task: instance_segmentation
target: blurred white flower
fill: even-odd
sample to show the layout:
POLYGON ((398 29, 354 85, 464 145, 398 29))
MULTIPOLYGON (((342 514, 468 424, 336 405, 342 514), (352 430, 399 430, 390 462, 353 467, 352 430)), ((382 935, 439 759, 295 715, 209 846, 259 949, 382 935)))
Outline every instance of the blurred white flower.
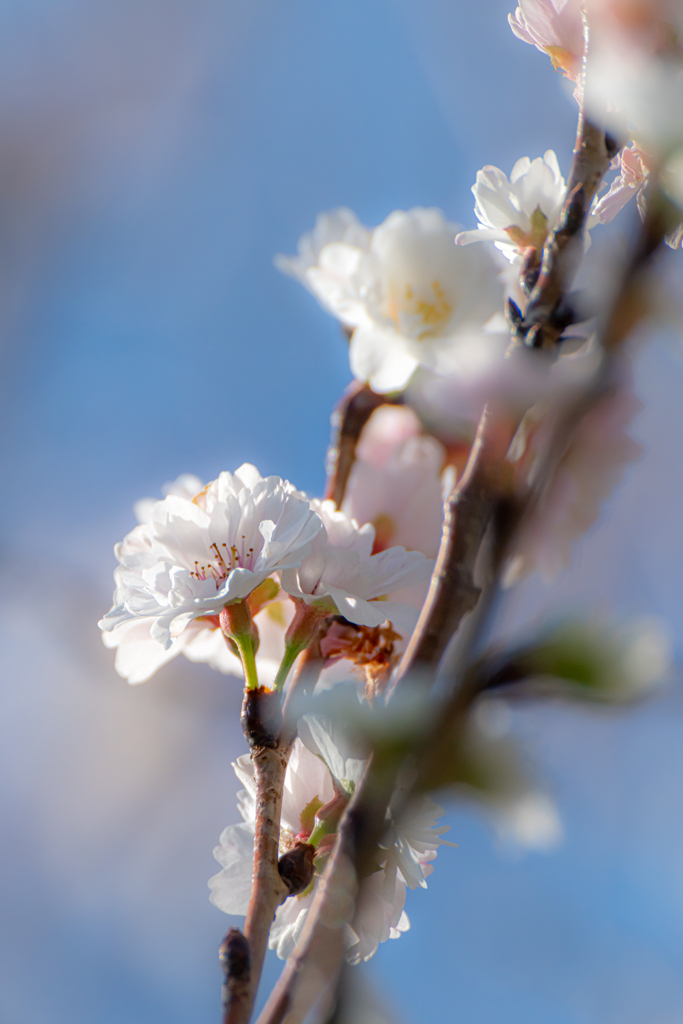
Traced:
POLYGON ((680 41, 683 36, 683 9, 677 0, 628 0, 593 0, 591 11, 591 40, 586 87, 586 103, 591 116, 621 137, 632 137, 647 155, 647 163, 652 167, 664 161, 683 145, 683 53, 680 41))
POLYGON ((108 646, 131 645, 120 663, 128 677, 146 678, 174 654, 174 644, 187 645, 197 637, 184 633, 194 620, 218 615, 226 603, 246 598, 276 570, 299 565, 323 525, 303 495, 279 477, 262 478, 254 466, 244 465, 234 475, 224 472, 190 500, 186 495, 172 494, 142 511, 150 520, 136 527, 115 550, 120 565, 115 572, 114 606, 100 622, 108 646), (145 667, 136 672, 130 660, 136 654, 147 659, 145 667), (156 666, 149 640, 159 645, 156 666))
MULTIPOLYGON (((535 571, 548 583, 571 562, 573 543, 598 520, 603 503, 621 479, 628 465, 640 456, 643 448, 626 432, 642 406, 624 368, 624 381, 618 389, 601 399, 582 420, 550 484, 526 522, 505 576, 505 585, 509 586, 535 571)), ((547 443, 552 424, 541 406, 529 414, 520 436, 519 450, 512 455, 518 459, 518 472, 522 480, 530 480, 539 457, 547 443)))
POLYGON ((580 76, 584 45, 582 14, 582 0, 521 0, 514 14, 508 14, 508 20, 513 33, 522 40, 550 56, 554 68, 576 83, 580 76))
MULTIPOLYGON (((183 498, 190 501, 203 490, 204 484, 200 479, 192 474, 182 474, 173 481, 165 483, 161 489, 163 497, 174 496, 183 498)), ((153 509, 160 499, 149 497, 138 500, 133 507, 134 514, 139 524, 146 524, 151 521, 153 509)))
MULTIPOLYGON (((146 620, 132 620, 102 635, 105 646, 117 649, 115 667, 118 674, 132 684, 144 682, 165 664, 181 653, 194 663, 205 663, 215 670, 239 678, 243 677, 243 668, 240 660, 228 647, 216 616, 202 616, 192 621, 167 650, 150 636, 150 623, 146 620)), ((254 615, 254 622, 259 632, 260 642, 256 658, 259 679, 262 685, 271 687, 284 654, 286 629, 292 618, 294 607, 290 599, 280 591, 276 599, 254 615)))
MULTIPOLYGON (((355 964, 369 960, 376 952, 380 944, 390 939, 396 939, 410 928, 410 921, 404 910, 406 886, 398 877, 386 875, 381 869, 362 881, 358 895, 358 905, 353 927, 347 922, 345 929, 347 963, 355 964)), ((314 894, 314 890, 305 895, 289 898, 278 908, 270 935, 269 945, 281 959, 287 959, 292 953, 304 927, 314 894)), ((349 890, 346 903, 349 918, 352 910, 351 894, 349 890)), ((345 880, 335 877, 332 883, 336 888, 341 889, 345 880)), ((345 893, 341 892, 337 902, 343 906, 345 893)), ((353 884, 350 878, 347 884, 352 891, 353 884)))
POLYGON ((362 523, 371 523, 375 530, 373 552, 383 551, 394 543, 434 558, 439 546, 443 516, 443 489, 442 472, 446 455, 444 447, 433 438, 422 434, 419 418, 406 406, 382 406, 374 412, 361 435, 342 508, 346 515, 362 523))
POLYGON ((312 500, 311 505, 323 521, 325 529, 312 543, 310 554, 304 557, 299 567, 281 571, 282 588, 293 597, 310 605, 315 605, 327 614, 340 613, 350 622, 365 626, 376 627, 389 620, 403 630, 412 630, 417 617, 417 611, 408 605, 385 600, 385 595, 400 587, 419 582, 429 577, 434 563, 419 552, 408 552, 402 547, 391 547, 372 556, 374 529, 370 523, 359 527, 357 522, 336 509, 333 502, 312 500))
POLYGON ((473 242, 492 241, 511 263, 521 263, 528 248, 542 250, 548 233, 554 230, 566 196, 566 183, 561 174, 555 153, 549 149, 542 158, 531 160, 526 156, 515 163, 509 178, 499 168, 488 165, 478 172, 472 191, 475 197, 475 211, 479 224, 476 230, 462 232, 456 236, 457 245, 467 245, 473 242))
POLYGON ((402 390, 417 367, 424 364, 438 370, 448 356, 448 351, 461 332, 479 332, 502 307, 502 290, 493 261, 484 251, 463 253, 452 245, 459 226, 449 223, 438 209, 415 208, 409 211, 395 211, 370 235, 350 241, 331 241, 319 248, 316 265, 306 265, 319 243, 302 242, 306 257, 298 261, 280 257, 278 265, 302 278, 324 307, 353 332, 350 347, 351 368, 357 379, 369 382, 376 391, 384 393, 402 390))
POLYGON ((294 257, 288 257, 281 254, 276 255, 274 259, 275 266, 281 271, 299 281, 312 293, 317 294, 309 281, 307 272, 319 264, 321 253, 326 246, 335 243, 342 243, 367 252, 370 247, 372 232, 360 223, 355 213, 346 207, 340 207, 317 215, 314 230, 301 236, 297 246, 298 254, 294 257))
MULTIPOLYGON (((498 418, 510 417, 516 421, 533 404, 542 401, 556 405, 588 381, 596 369, 599 355, 592 340, 584 341, 577 350, 564 353, 551 367, 534 352, 519 349, 509 353, 509 338, 491 334, 478 345, 461 346, 449 374, 437 375, 424 370, 417 373, 407 389, 406 398, 429 429, 438 430, 441 436, 452 441, 471 444, 485 406, 494 409, 498 418)), ((589 325, 576 325, 582 330, 589 325)))

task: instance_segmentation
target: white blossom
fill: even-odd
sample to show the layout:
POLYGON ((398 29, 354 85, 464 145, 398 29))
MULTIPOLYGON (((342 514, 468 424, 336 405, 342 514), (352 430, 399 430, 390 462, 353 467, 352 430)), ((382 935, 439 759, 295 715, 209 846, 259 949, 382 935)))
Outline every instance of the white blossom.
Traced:
MULTIPOLYGON (((246 914, 253 871, 253 853, 256 789, 252 762, 245 754, 232 766, 246 788, 238 796, 243 823, 226 827, 213 854, 223 869, 209 881, 211 903, 228 914, 246 914)), ((280 832, 280 852, 287 852, 299 835, 304 842, 311 832, 310 808, 318 808, 331 801, 335 794, 333 779, 323 760, 309 751, 297 737, 293 748, 285 779, 280 832)), ((397 937, 410 926, 403 909, 406 885, 396 876, 387 879, 381 869, 361 884, 359 925, 356 932, 346 925, 347 959, 353 963, 371 957, 381 942, 397 937)), ((313 896, 312 892, 299 896, 289 897, 278 910, 271 931, 269 944, 283 960, 291 953, 302 930, 313 896)), ((337 878, 335 884, 348 884, 348 917, 353 909, 351 880, 337 878)))
POLYGON ((555 69, 561 72, 572 81, 579 81, 584 44, 581 0, 521 0, 514 14, 507 15, 512 32, 521 40, 535 47, 549 56, 555 69))
POLYGON ((408 552, 402 547, 392 547, 373 555, 374 527, 369 523, 360 528, 357 522, 336 509, 333 502, 312 500, 311 505, 323 521, 325 529, 312 543, 311 550, 298 567, 281 571, 281 586, 293 597, 310 605, 316 605, 329 614, 338 613, 355 624, 376 627, 389 620, 403 630, 411 630, 416 623, 417 611, 408 605, 386 600, 384 596, 400 587, 420 582, 429 577, 433 564, 420 552, 408 552))
POLYGON ((351 330, 350 357, 352 372, 360 380, 369 382, 375 390, 384 393, 402 390, 417 367, 423 364, 437 369, 447 360, 449 349, 462 332, 479 332, 502 307, 502 290, 493 261, 485 252, 463 253, 452 245, 459 226, 449 223, 438 209, 415 208, 409 211, 395 211, 372 233, 352 241, 331 241, 319 248, 317 244, 329 235, 322 231, 315 244, 305 238, 301 244, 306 255, 297 260, 279 258, 279 265, 301 277, 323 306, 351 330), (317 262, 307 265, 317 250, 317 262))
POLYGON ((477 230, 461 232, 456 238, 457 245, 465 245, 479 241, 492 241, 511 263, 521 263, 527 247, 542 248, 548 233, 554 229, 566 195, 566 186, 554 152, 548 149, 543 157, 534 159, 523 157, 515 163, 509 178, 499 168, 488 165, 478 172, 472 191, 475 197, 475 211, 479 224, 477 230))
POLYGON ((284 273, 298 280, 309 290, 316 294, 309 281, 307 272, 319 264, 321 254, 325 247, 334 243, 342 243, 364 251, 369 251, 371 239, 371 231, 362 225, 354 212, 344 206, 318 215, 313 231, 303 235, 298 242, 298 254, 294 258, 278 254, 274 260, 276 267, 284 273))
MULTIPOLYGON (((167 650, 152 638, 147 620, 132 620, 102 635, 105 646, 117 650, 115 665, 117 672, 131 684, 146 681, 162 666, 181 653, 191 661, 208 664, 221 673, 240 677, 244 674, 241 661, 229 648, 219 624, 217 615, 195 618, 167 650)), ((284 636, 294 611, 292 601, 276 585, 272 599, 258 604, 262 608, 253 618, 259 632, 260 642, 256 659, 259 678, 263 685, 271 686, 284 653, 284 636)), ((191 500, 203 489, 203 483, 193 475, 185 474, 161 488, 165 496, 173 495, 191 500)), ((159 499, 145 498, 135 503, 134 511, 140 525, 150 522, 152 509, 159 499)))
POLYGON ((678 0, 653 0, 635 5, 624 0, 593 0, 591 11, 591 41, 586 86, 586 101, 591 116, 618 135, 632 138, 646 155, 646 161, 651 167, 663 162, 683 146, 683 63, 680 44, 683 33, 683 10, 678 0))
MULTIPOLYGON (((211 902, 226 913, 245 914, 248 906, 253 870, 253 854, 256 808, 256 786, 253 763, 249 755, 245 754, 238 758, 233 767, 238 778, 246 788, 238 793, 238 807, 243 819, 243 823, 228 826, 220 836, 220 846, 214 849, 214 856, 223 869, 209 880, 211 902)), ((302 814, 313 806, 322 807, 334 798, 335 792, 332 777, 323 761, 312 753, 297 739, 294 744, 286 773, 283 794, 280 829, 280 852, 284 853, 291 848, 299 834, 312 831, 312 820, 302 820, 302 814)), ((296 896, 285 902, 296 902, 296 896)))
POLYGON ((246 598, 275 571, 300 565, 323 524, 303 495, 279 477, 262 478, 254 466, 244 465, 233 475, 226 471, 192 498, 174 493, 144 511, 149 520, 133 529, 115 550, 120 565, 115 572, 116 589, 113 608, 100 622, 108 646, 142 644, 135 650, 147 665, 132 673, 129 658, 125 675, 146 678, 174 654, 174 644, 186 649, 197 635, 185 632, 193 621, 218 615, 226 603, 246 598), (155 658, 150 640, 158 645, 155 658))
MULTIPOLYGON (((390 939, 396 939, 410 928, 410 921, 404 909, 407 886, 396 876, 386 876, 381 869, 362 881, 358 895, 358 907, 352 928, 350 922, 345 925, 346 961, 354 965, 372 958, 380 944, 390 939)), ((279 958, 286 959, 291 955, 303 930, 314 895, 312 891, 303 897, 290 897, 277 910, 269 941, 270 948, 275 950, 279 958)), ((331 883, 341 890, 347 880, 336 876, 331 883)), ((353 906, 349 892, 347 899, 349 918, 353 906)), ((343 903, 345 893, 341 892, 339 902, 343 903)), ((352 888, 352 883, 350 879, 347 884, 352 888)))
MULTIPOLYGON (((370 959, 380 943, 399 936, 411 926, 404 908, 407 887, 425 887, 438 846, 446 843, 442 836, 447 827, 434 827, 443 810, 431 801, 423 800, 396 824, 388 819, 389 830, 379 855, 379 869, 360 883, 356 915, 352 918, 355 884, 352 876, 342 868, 333 881, 339 889, 340 903, 346 906, 346 958, 351 964, 370 959)), ((298 841, 308 841, 312 830, 314 813, 341 792, 351 793, 361 777, 365 763, 358 750, 350 747, 344 733, 309 714, 300 724, 305 743, 299 737, 295 742, 286 774, 280 830, 280 852, 284 853, 298 841)), ((209 881, 212 902, 225 913, 244 914, 248 905, 253 869, 253 847, 256 787, 252 762, 245 754, 233 766, 245 788, 237 797, 243 822, 225 829, 214 854, 223 869, 209 881)), ((318 879, 317 874, 310 892, 287 898, 277 912, 271 931, 269 944, 282 959, 290 955, 303 928, 318 879)))

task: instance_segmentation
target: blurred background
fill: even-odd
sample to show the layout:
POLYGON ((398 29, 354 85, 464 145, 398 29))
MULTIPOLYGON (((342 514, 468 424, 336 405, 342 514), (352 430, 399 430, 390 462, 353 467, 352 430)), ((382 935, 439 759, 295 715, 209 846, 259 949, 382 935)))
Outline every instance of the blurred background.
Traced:
MULTIPOLYGON (((208 478, 249 460, 315 494, 322 490, 330 410, 351 376, 340 330, 302 289, 273 270, 272 255, 292 250, 319 210, 344 204, 373 226, 395 208, 434 204, 467 227, 474 227, 470 186, 486 162, 509 171, 517 158, 554 148, 567 174, 577 110, 544 56, 513 38, 505 20, 513 0, 346 0, 342 2, 244 0, 0 0, 0 570, 0 845, 0 1020, 5 1024, 174 1024, 218 1021, 220 992, 217 946, 230 920, 209 904, 205 881, 217 869, 210 853, 223 827, 237 819, 231 761, 242 751, 238 682, 178 659, 141 687, 131 688, 116 675, 95 623, 111 602, 113 545, 133 526, 131 504, 184 471, 208 478)), ((557 800, 566 833, 563 845, 543 856, 502 848, 488 822, 464 808, 448 808, 454 849, 442 849, 428 891, 408 894, 412 931, 383 947, 365 970, 409 1024, 433 1020, 504 1024, 679 1024, 683 1019, 683 697, 675 677, 659 696, 632 710, 596 713, 554 706, 516 711, 513 726, 557 800)), ((504 615, 508 629, 566 608, 620 615, 655 612, 668 622, 678 658, 683 652, 681 402, 683 368, 678 337, 663 331, 637 359, 636 382, 644 407, 633 432, 646 449, 577 553, 571 569, 550 589, 533 579, 519 588, 504 615)), ((281 966, 269 960, 266 987, 281 966)))

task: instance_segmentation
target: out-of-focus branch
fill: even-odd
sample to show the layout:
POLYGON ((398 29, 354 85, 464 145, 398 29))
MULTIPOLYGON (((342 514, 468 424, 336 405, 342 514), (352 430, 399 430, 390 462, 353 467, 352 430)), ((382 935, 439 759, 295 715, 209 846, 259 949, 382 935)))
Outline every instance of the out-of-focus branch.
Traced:
MULTIPOLYGON (((665 237, 677 215, 667 198, 655 184, 650 195, 646 215, 635 240, 631 254, 622 270, 613 299, 599 329, 600 341, 604 352, 602 362, 594 378, 580 395, 564 409, 556 424, 553 438, 541 459, 530 488, 513 503, 506 502, 503 513, 497 516, 497 534, 492 545, 491 581, 484 602, 475 613, 483 620, 493 604, 506 561, 512 553, 520 531, 552 482, 556 472, 580 424, 588 412, 615 387, 616 361, 620 348, 649 312, 646 294, 653 259, 661 248, 665 237)), ((456 661, 462 669, 459 678, 454 678, 448 695, 437 715, 435 729, 420 746, 421 755, 414 759, 419 766, 414 778, 413 789, 419 791, 424 787, 440 757, 444 756, 443 737, 453 736, 453 732, 464 725, 471 706, 489 682, 488 677, 475 670, 466 651, 456 661)))
POLYGON ((384 404, 394 404, 396 400, 376 393, 367 385, 354 381, 346 390, 332 416, 332 437, 327 457, 327 469, 328 473, 325 497, 334 501, 338 509, 341 507, 350 475, 356 456, 356 450, 362 430, 375 410, 384 404))
MULTIPOLYGON (((510 469, 505 457, 517 425, 498 421, 487 411, 480 424, 465 474, 446 502, 444 530, 431 586, 417 626, 397 673, 393 689, 410 669, 422 664, 436 664, 465 615, 475 607, 480 592, 473 579, 476 562, 498 500, 507 494, 510 469)), ((567 198, 556 229, 546 242, 539 276, 523 319, 513 317, 513 331, 517 341, 535 348, 554 348, 567 323, 562 319, 565 294, 571 283, 576 261, 582 250, 583 232, 589 207, 614 153, 614 147, 606 139, 605 133, 584 119, 581 112, 567 198)))

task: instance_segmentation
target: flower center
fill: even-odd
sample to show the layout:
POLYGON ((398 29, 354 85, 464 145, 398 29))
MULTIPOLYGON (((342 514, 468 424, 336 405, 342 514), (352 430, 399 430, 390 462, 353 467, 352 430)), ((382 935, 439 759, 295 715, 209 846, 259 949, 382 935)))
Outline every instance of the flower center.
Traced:
POLYGON ((230 573, 239 567, 254 571, 255 552, 253 547, 246 549, 246 538, 242 535, 240 548, 234 544, 229 547, 226 542, 219 545, 216 541, 209 545, 212 555, 205 565, 201 565, 197 559, 194 563, 195 569, 189 574, 194 578, 202 581, 212 577, 215 581, 217 591, 230 573))
POLYGON ((543 248, 547 237, 548 229, 548 219, 538 205, 530 217, 530 230, 526 232, 517 225, 512 225, 504 229, 510 239, 520 251, 529 248, 533 248, 539 251, 543 248))
POLYGON ((453 310, 439 281, 433 281, 425 294, 417 295, 411 284, 406 284, 403 293, 389 302, 389 315, 394 321, 399 329, 420 340, 436 335, 451 318, 453 310))
POLYGON ((544 47, 545 52, 549 55, 553 66, 556 71, 561 71, 565 77, 570 77, 575 74, 578 69, 579 63, 579 58, 569 51, 559 46, 551 46, 544 47))

